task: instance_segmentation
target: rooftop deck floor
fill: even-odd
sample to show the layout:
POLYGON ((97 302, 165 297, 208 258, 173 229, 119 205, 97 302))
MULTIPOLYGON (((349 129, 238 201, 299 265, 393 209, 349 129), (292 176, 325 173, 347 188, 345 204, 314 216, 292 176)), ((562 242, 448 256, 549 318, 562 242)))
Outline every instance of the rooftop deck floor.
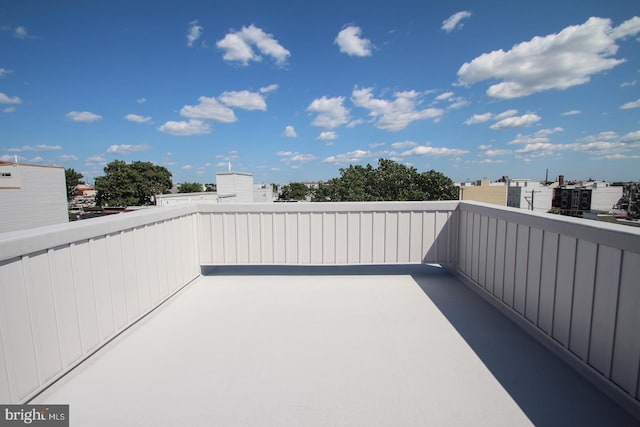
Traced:
POLYGON ((31 403, 69 403, 73 426, 212 426, 295 426, 554 425, 637 425, 633 418, 446 271, 436 266, 400 266, 392 267, 327 267, 219 268, 210 270, 41 394, 31 403))

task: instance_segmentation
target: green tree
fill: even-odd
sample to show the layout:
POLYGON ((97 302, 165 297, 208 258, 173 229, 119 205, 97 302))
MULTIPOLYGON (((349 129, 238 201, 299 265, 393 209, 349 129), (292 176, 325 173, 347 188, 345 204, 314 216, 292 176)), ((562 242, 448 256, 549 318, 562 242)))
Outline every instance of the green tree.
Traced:
POLYGON ((120 160, 114 160, 106 165, 104 169, 105 176, 95 177, 95 187, 97 191, 96 202, 98 206, 123 206, 146 205, 152 204, 152 199, 154 195, 166 193, 172 187, 171 174, 166 168, 149 162, 135 161, 128 164, 120 160))
POLYGON ((279 200, 306 200, 307 196, 312 192, 304 183, 298 182, 293 182, 289 184, 282 187, 281 192, 279 196, 279 200))
POLYGON ((67 196, 67 200, 70 201, 72 200, 75 194, 75 187, 80 184, 84 184, 83 175, 72 168, 65 168, 65 176, 67 196))
POLYGON ((441 173, 432 170, 421 174, 413 167, 403 165, 389 159, 380 159, 376 169, 369 164, 365 166, 355 165, 340 169, 340 176, 320 185, 313 197, 312 201, 406 201, 429 200, 446 200, 457 199, 457 189, 452 180, 441 173))
POLYGON ((201 184, 194 182, 185 182, 183 183, 178 185, 178 192, 181 193, 190 193, 201 192, 203 191, 202 186, 201 184))

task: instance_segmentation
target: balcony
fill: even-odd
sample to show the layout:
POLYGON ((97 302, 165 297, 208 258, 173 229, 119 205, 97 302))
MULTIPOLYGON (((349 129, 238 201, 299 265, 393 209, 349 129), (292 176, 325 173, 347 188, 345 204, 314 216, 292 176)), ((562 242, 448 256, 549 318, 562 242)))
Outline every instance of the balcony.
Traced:
POLYGON ((639 411, 640 319, 640 232, 636 229, 467 202, 394 202, 378 203, 224 205, 206 204, 157 209, 0 235, 0 402, 70 403, 72 425, 475 425, 636 425, 639 411))

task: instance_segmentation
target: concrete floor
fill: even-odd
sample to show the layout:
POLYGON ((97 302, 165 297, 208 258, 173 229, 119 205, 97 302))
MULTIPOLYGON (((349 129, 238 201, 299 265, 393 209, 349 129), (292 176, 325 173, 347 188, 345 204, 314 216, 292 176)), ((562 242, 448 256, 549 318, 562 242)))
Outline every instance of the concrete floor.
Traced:
POLYGON ((400 266, 396 267, 268 267, 211 269, 142 321, 132 327, 35 399, 33 403, 69 403, 72 426, 377 426, 486 425, 490 426, 549 425, 637 425, 634 419, 443 269, 432 266, 400 266))

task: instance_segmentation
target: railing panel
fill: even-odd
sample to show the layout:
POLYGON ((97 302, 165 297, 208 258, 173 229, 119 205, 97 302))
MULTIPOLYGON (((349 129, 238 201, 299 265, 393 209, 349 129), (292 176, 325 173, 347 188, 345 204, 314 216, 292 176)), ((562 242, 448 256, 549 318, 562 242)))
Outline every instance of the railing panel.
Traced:
POLYGON ((461 202, 459 206, 460 230, 457 272, 482 295, 543 341, 590 378, 640 414, 639 388, 640 362, 640 279, 640 232, 637 228, 500 207, 471 202, 461 202), (480 235, 476 232, 479 214, 489 216, 486 247, 486 258, 482 255, 484 238, 483 222, 480 218, 480 235), (487 262, 484 282, 481 267, 476 274, 475 259, 480 264, 487 262))
POLYGON ((153 210, 67 224, 0 234, 0 401, 16 403, 25 402, 156 306, 180 286, 184 285, 199 274, 199 269, 195 233, 195 206, 153 210), (173 253, 166 243, 179 241, 173 253), (174 268, 169 266, 186 262, 191 265, 174 268), (180 274, 171 278, 170 270, 180 270, 180 274))
POLYGON ((277 204, 199 205, 198 231, 201 265, 232 264, 332 264, 452 262, 457 256, 456 241, 458 234, 451 225, 458 202, 376 202, 372 203, 351 203, 277 204), (210 251, 208 242, 213 242, 210 251))
POLYGON ((589 363, 600 372, 606 376, 610 375, 615 330, 616 312, 613 307, 617 309, 620 280, 620 271, 622 251, 600 244, 598 251, 598 260, 596 268, 596 277, 594 293, 592 326, 589 355, 589 363))
POLYGON ((639 332, 640 318, 640 287, 639 283, 640 273, 640 254, 625 251, 622 257, 623 261, 620 278, 620 294, 618 300, 615 340, 611 373, 612 380, 630 394, 637 398, 640 354, 640 336, 639 332))

